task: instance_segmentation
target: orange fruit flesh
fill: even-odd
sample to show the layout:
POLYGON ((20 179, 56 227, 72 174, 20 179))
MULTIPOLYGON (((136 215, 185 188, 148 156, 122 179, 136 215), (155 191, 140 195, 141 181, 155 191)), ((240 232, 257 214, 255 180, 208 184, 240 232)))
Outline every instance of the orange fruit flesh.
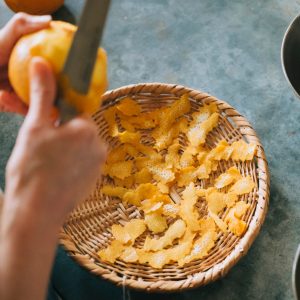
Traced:
MULTIPOLYGON (((58 80, 64 65, 72 40, 76 28, 74 25, 60 21, 51 21, 49 28, 24 36, 18 41, 13 50, 9 62, 8 71, 10 81, 17 95, 29 106, 29 64, 32 58, 36 56, 42 57, 49 61, 58 80)), ((107 60, 105 51, 101 48, 99 48, 96 61, 91 80, 89 91, 87 95, 80 94, 70 89, 62 83, 62 88, 65 99, 81 113, 93 113, 99 107, 101 100, 101 96, 105 91, 107 87, 107 60)))
POLYGON ((5 1, 9 8, 10 8, 15 12, 25 12, 29 14, 40 15, 46 14, 50 14, 54 12, 60 7, 64 4, 64 0, 5 0, 5 1))

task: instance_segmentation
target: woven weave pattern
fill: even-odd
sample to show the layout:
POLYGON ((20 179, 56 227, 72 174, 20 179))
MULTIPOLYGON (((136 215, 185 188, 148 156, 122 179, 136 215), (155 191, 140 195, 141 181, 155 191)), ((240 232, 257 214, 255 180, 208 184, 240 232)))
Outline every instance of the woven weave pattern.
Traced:
MULTIPOLYGON (((255 142, 258 146, 256 157, 252 162, 246 162, 220 161, 217 171, 212 174, 209 179, 202 180, 197 184, 204 188, 211 186, 214 179, 233 165, 237 167, 243 175, 250 175, 257 186, 251 193, 240 197, 250 205, 243 219, 249 227, 243 237, 238 237, 230 233, 219 233, 218 239, 215 246, 204 259, 191 262, 180 268, 176 263, 167 265, 161 270, 154 269, 149 266, 135 263, 125 263, 118 259, 114 264, 101 262, 96 252, 109 244, 111 240, 110 226, 115 223, 123 223, 133 218, 141 217, 140 212, 133 206, 125 206, 120 200, 102 195, 100 191, 101 184, 109 182, 107 177, 103 178, 93 193, 70 214, 60 234, 60 241, 74 258, 82 265, 94 273, 114 282, 119 285, 124 285, 134 288, 152 291, 176 291, 204 285, 225 275, 232 266, 246 253, 259 231, 267 212, 269 195, 269 177, 266 159, 262 145, 248 121, 229 105, 205 93, 183 87, 183 86, 155 83, 151 84, 141 84, 129 86, 108 92, 104 95, 102 108, 94 115, 94 119, 99 129, 99 135, 109 143, 111 147, 115 147, 117 142, 108 135, 108 127, 103 117, 103 111, 128 96, 137 101, 142 107, 144 112, 170 104, 184 94, 188 95, 191 102, 191 112, 198 110, 201 105, 214 102, 218 105, 220 116, 219 125, 207 137, 206 144, 207 148, 213 148, 220 140, 224 139, 231 143, 242 138, 249 142, 255 142)), ((152 142, 146 129, 142 135, 142 141, 147 144, 152 142)), ((182 189, 174 187, 171 192, 173 198, 181 195, 182 189)), ((198 205, 200 216, 206 214, 206 207, 198 205)), ((138 246, 143 244, 145 234, 136 241, 138 246)), ((185 139, 181 138, 181 145, 185 148, 185 139)), ((221 217, 225 217, 225 212, 221 217)))

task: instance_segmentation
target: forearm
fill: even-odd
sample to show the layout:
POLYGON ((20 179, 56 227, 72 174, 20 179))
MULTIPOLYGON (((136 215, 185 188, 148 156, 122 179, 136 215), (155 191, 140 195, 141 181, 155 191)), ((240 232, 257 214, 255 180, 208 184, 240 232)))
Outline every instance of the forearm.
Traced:
POLYGON ((0 258, 1 262, 0 267, 0 299, 12 300, 25 299, 45 299, 45 294, 54 257, 57 240, 59 225, 51 222, 49 214, 40 210, 33 212, 32 208, 28 209, 25 205, 17 205, 15 199, 6 199, 4 204, 0 230, 0 258))

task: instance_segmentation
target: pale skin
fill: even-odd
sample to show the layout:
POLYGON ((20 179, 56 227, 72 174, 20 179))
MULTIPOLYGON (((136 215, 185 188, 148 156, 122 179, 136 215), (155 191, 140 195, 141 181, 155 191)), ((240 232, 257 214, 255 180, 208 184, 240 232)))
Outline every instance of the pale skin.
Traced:
POLYGON ((47 27, 50 21, 50 16, 36 17, 18 13, 0 32, 0 109, 27 115, 18 135, 17 140, 6 169, 6 182, 5 197, 0 222, 0 299, 10 300, 27 299, 45 299, 48 282, 58 238, 59 229, 63 223, 66 216, 78 201, 83 200, 93 188, 101 172, 101 166, 105 159, 106 153, 106 148, 97 135, 97 130, 92 121, 84 117, 77 117, 62 126, 56 127, 50 116, 56 93, 56 81, 50 65, 41 58, 33 58, 30 67, 30 109, 24 105, 12 90, 7 77, 7 65, 12 48, 18 39, 25 34, 47 27))

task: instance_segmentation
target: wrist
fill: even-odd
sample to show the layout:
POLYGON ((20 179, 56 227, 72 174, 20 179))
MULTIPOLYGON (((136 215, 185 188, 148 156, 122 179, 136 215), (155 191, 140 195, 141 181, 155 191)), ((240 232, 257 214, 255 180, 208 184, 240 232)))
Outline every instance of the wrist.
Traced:
POLYGON ((29 218, 33 219, 36 223, 46 227, 59 229, 62 225, 64 221, 67 209, 64 206, 66 196, 62 194, 58 195, 50 185, 45 184, 45 180, 40 180, 40 178, 35 177, 25 183, 17 180, 7 180, 8 183, 5 192, 5 196, 4 209, 15 215, 16 218, 23 217, 27 219, 29 218), (60 202, 55 200, 60 199, 60 202))
POLYGON ((12 200, 9 196, 5 195, 5 199, 2 212, 1 223, 0 230, 1 228, 1 239, 27 239, 31 239, 31 235, 38 240, 45 242, 55 243, 56 245, 59 230, 62 222, 58 217, 49 212, 47 213, 45 209, 40 209, 38 203, 40 201, 32 201, 35 199, 30 198, 31 201, 24 201, 27 199, 19 199, 15 196, 12 200))
POLYGON ((11 200, 6 198, 2 213, 2 217, 0 227, 0 255, 3 259, 0 265, 0 276, 2 279, 0 283, 0 289, 4 294, 0 298, 19 299, 41 299, 45 296, 37 295, 37 293, 43 294, 46 289, 46 286, 49 279, 49 271, 53 262, 58 239, 59 226, 48 221, 40 215, 33 213, 32 209, 28 209, 25 205, 15 205, 19 201, 15 201, 13 206, 11 200), (31 285, 33 281, 36 287, 33 291, 31 285), (26 274, 25 278, 22 274, 26 274), (18 289, 14 289, 17 285, 18 289), (34 292, 34 298, 32 293, 34 292))

